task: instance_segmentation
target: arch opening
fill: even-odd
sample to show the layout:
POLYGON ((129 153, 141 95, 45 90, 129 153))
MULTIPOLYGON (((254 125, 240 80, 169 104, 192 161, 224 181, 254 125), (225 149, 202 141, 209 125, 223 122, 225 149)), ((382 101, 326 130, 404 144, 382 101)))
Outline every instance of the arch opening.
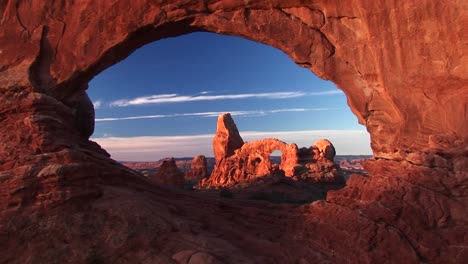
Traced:
MULTIPOLYGON (((360 130, 360 140, 365 142, 361 146, 351 145, 340 151, 344 154, 369 154, 367 134, 358 123, 346 104, 346 98, 332 83, 322 81, 307 70, 299 68, 284 54, 273 48, 243 39, 208 33, 194 33, 178 37, 156 41, 138 50, 130 57, 94 78, 90 83, 88 92, 96 108, 96 128, 92 139, 99 139, 116 137, 165 136, 179 136, 211 134, 215 132, 214 120, 219 113, 230 112, 243 131, 273 132, 263 135, 253 134, 246 140, 284 136, 286 141, 295 142, 302 146, 310 146, 314 140, 329 136, 326 131, 315 135, 312 130, 322 130, 332 131, 332 136, 346 145, 346 140, 338 130, 360 130), (236 64, 220 70, 219 64, 236 64), (309 133, 298 139, 295 135, 301 132, 309 133), (265 61, 280 66, 265 66, 265 61), (229 99, 229 97, 245 97, 245 99, 229 99), (253 64, 247 69, 241 69, 247 64, 253 64), (191 62, 186 60, 186 56, 191 56, 191 62), (222 56, 221 60, 216 60, 216 56, 222 56), (170 127, 178 127, 176 132, 170 127), (185 46, 194 45, 192 49, 185 46), (230 50, 235 56, 229 55, 230 50)), ((140 154, 139 159, 165 158, 172 153, 165 152, 156 157, 140 154)), ((178 157, 193 156, 200 153, 194 152, 185 155, 179 152, 172 154, 178 157)), ((127 156, 117 154, 117 160, 129 160, 127 156)), ((205 156, 211 156, 211 148, 203 149, 205 156)), ((117 152, 111 148, 107 148, 115 157, 117 152)))
MULTIPOLYGON (((188 35, 154 42, 138 50, 131 56, 94 79, 90 84, 89 93, 96 109, 96 130, 93 139, 109 151, 115 160, 126 161, 126 165, 139 170, 139 162, 145 162, 145 173, 151 166, 158 167, 162 160, 171 157, 180 158, 175 163, 181 171, 187 175, 191 157, 201 154, 207 157, 210 167, 215 166, 212 156, 212 136, 217 115, 230 111, 243 131, 256 131, 247 140, 274 137, 309 147, 316 139, 325 138, 341 141, 338 145, 356 151, 345 145, 356 141, 347 139, 349 130, 357 128, 355 118, 349 110, 344 95, 329 82, 324 82, 305 69, 301 69, 286 56, 274 48, 243 39, 208 33, 193 33, 188 35), (225 65, 222 69, 216 65, 225 65), (309 119, 315 122, 303 122, 309 119)), ((256 177, 282 172, 289 177, 293 175, 294 161, 288 160, 296 154, 283 155, 281 142, 280 147, 264 146, 271 149, 271 153, 263 153, 238 163, 238 167, 249 168, 256 177), (276 155, 274 163, 269 159, 276 155)), ((366 140, 367 133, 361 129, 362 141, 361 147, 369 144, 366 140)), ((218 184, 227 184, 228 180, 222 179, 218 184)), ((195 179, 189 178, 192 185, 195 179)), ((228 171, 237 171, 234 167, 228 171)))
POLYGON ((281 165, 282 155, 282 151, 280 149, 276 149, 272 151, 269 156, 270 163, 272 164, 272 167, 277 167, 277 169, 279 169, 281 165))

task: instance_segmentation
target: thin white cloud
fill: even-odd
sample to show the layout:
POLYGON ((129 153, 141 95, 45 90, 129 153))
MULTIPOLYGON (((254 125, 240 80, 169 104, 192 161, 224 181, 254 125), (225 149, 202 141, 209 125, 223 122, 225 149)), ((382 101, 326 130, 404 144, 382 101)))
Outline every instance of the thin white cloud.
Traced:
POLYGON ((91 102, 93 103, 94 109, 99 109, 102 105, 102 101, 100 100, 95 101, 91 102))
MULTIPOLYGON (((108 151, 115 160, 136 161, 153 161, 168 157, 191 157, 200 154, 210 157, 213 157, 212 144, 213 134, 202 134, 198 135, 170 136, 151 136, 129 137, 111 137, 91 138, 108 151)), ((364 130, 307 130, 305 131, 284 131, 268 132, 250 131, 240 133, 244 140, 248 142, 264 138, 277 138, 288 143, 295 143, 300 147, 310 147, 317 139, 327 138, 334 144, 338 155, 371 155, 369 134, 364 130)))
POLYGON ((327 91, 315 92, 307 93, 306 96, 315 96, 328 95, 343 94, 343 91, 339 90, 331 90, 327 91))
MULTIPOLYGON (((259 93, 234 94, 212 95, 206 95, 207 93, 202 93, 198 95, 190 95, 168 94, 153 95, 141 97, 130 99, 123 99, 111 102, 109 105, 112 107, 121 107, 130 106, 151 104, 174 103, 186 102, 201 101, 223 100, 242 99, 254 98, 275 99, 283 99, 301 97, 306 95, 306 93, 300 92, 281 92, 259 93)), ((330 94, 329 91, 312 94, 309 95, 321 95, 330 94)))
MULTIPOLYGON (((226 113, 226 111, 219 112, 213 111, 215 112, 206 112, 184 113, 177 114, 157 115, 144 115, 140 116, 118 117, 96 118, 95 121, 97 122, 114 121, 127 120, 150 119, 166 118, 175 117, 214 117, 218 116, 223 113, 226 113)), ((321 111, 338 110, 341 108, 313 108, 309 109, 303 108, 291 108, 289 109, 262 110, 237 111, 228 111, 232 116, 253 116, 273 114, 277 113, 286 112, 294 112, 317 111, 321 111)))
POLYGON ((144 116, 136 116, 126 117, 108 118, 96 118, 95 121, 96 122, 112 121, 127 120, 147 119, 152 119, 159 118, 170 117, 167 115, 148 115, 144 116))

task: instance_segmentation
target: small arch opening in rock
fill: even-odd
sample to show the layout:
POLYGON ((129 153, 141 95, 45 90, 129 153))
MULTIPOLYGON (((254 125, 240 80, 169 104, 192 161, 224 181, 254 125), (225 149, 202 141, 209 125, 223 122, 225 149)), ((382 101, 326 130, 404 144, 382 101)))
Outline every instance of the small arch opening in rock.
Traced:
POLYGON ((273 169, 279 169, 281 164, 282 153, 281 150, 275 150, 269 155, 269 159, 273 169))

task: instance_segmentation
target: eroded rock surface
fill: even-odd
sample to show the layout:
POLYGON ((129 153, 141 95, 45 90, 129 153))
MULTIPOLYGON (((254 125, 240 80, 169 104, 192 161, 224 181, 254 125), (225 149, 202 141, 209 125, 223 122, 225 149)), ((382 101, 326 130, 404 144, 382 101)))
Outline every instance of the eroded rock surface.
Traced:
POLYGON ((371 263, 463 263, 467 259, 468 177, 467 66, 465 27, 467 14, 465 1, 409 0, 405 1, 363 0, 337 1, 262 0, 166 1, 0 1, 0 263, 92 263, 107 261, 111 263, 169 263, 176 253, 187 250, 202 252, 228 263, 344 263, 348 262, 371 263), (326 200, 297 208, 215 201, 163 190, 114 161, 96 144, 86 139, 92 129, 87 120, 92 109, 83 102, 84 110, 77 111, 76 101, 96 74, 123 59, 144 44, 163 38, 176 36, 200 30, 245 37, 280 49, 298 64, 335 83, 344 91, 353 112, 370 133, 374 158, 364 166, 370 176, 352 175, 344 189, 328 193, 326 200), (87 125, 77 127, 77 119, 87 125))

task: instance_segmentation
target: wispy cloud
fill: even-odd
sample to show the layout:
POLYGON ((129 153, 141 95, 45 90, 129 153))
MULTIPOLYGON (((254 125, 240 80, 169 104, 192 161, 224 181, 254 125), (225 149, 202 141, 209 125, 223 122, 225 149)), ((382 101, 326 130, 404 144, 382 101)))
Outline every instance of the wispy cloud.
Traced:
MULTIPOLYGON (((212 144, 213 134, 200 134, 198 135, 170 136, 151 136, 129 137, 111 137, 91 138, 111 153, 112 157, 117 160, 140 161, 146 161, 157 160, 166 157, 189 157, 201 154, 212 157, 212 144)), ((307 130, 303 131, 283 131, 269 132, 253 131, 240 133, 244 140, 249 142, 263 138, 277 138, 288 143, 295 143, 300 147, 309 147, 316 140, 323 138, 329 139, 334 145, 339 155, 352 155, 371 154, 369 134, 364 130, 307 130)))
POLYGON ((204 91, 197 95, 164 94, 152 95, 127 99, 122 99, 111 102, 108 106, 115 107, 122 107, 131 106, 152 104, 175 103, 187 102, 202 101, 224 100, 247 99, 252 98, 275 99, 284 99, 308 96, 318 96, 340 94, 343 92, 339 90, 330 90, 328 91, 314 92, 308 93, 295 91, 293 92, 279 92, 257 93, 232 94, 210 95, 211 91, 204 91))
POLYGON ((95 101, 91 102, 93 103, 94 109, 99 109, 102 105, 102 101, 100 100, 95 101))
POLYGON ((296 112, 317 111, 321 111, 338 110, 341 108, 313 108, 309 109, 303 108, 291 108, 287 109, 261 110, 234 111, 210 112, 181 113, 177 114, 155 115, 130 116, 128 117, 118 117, 96 118, 95 121, 98 122, 113 121, 128 120, 151 119, 165 118, 176 117, 214 117, 218 116, 223 113, 229 112, 233 116, 257 116, 266 115, 285 112, 296 112))
POLYGON ((343 91, 339 90, 327 90, 329 91, 314 92, 304 94, 307 96, 315 96, 328 95, 343 94, 343 91))

